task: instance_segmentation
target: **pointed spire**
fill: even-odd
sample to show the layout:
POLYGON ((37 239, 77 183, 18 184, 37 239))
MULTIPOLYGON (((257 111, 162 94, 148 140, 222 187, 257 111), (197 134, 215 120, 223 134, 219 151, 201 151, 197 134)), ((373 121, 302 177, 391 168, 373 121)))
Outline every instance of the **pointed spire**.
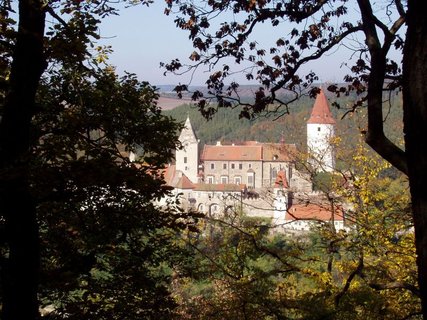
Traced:
POLYGON ((187 118, 185 122, 184 127, 181 132, 179 139, 182 143, 184 140, 191 141, 197 141, 197 138, 193 128, 191 124, 190 118, 188 115, 187 118))
POLYGON ((329 107, 328 101, 322 89, 320 89, 320 91, 317 95, 312 111, 311 115, 307 123, 318 124, 334 124, 336 123, 333 117, 329 107))

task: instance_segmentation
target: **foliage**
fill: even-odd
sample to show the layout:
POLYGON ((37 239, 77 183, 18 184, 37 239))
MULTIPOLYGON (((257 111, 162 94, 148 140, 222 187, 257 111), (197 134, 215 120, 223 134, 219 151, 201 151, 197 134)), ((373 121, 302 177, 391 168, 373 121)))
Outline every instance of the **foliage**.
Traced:
POLYGON ((154 88, 129 73, 119 79, 113 67, 105 64, 110 49, 95 46, 100 19, 117 12, 109 1, 69 1, 59 2, 19 1, 19 28, 15 29, 9 16, 13 10, 11 1, 1 1, 0 44, 3 50, 0 56, 1 106, 1 196, 2 214, 0 218, 1 235, 2 319, 38 319, 38 297, 44 317, 54 319, 100 319, 171 318, 177 305, 169 290, 173 268, 189 255, 176 241, 176 235, 194 222, 192 216, 179 210, 173 202, 166 208, 158 208, 155 201, 169 194, 161 173, 165 163, 169 162, 178 143, 176 133, 182 126, 162 114, 156 103, 158 96, 154 88), (44 35, 46 12, 55 20, 44 35), (137 161, 132 163, 128 157, 130 152, 138 153, 137 161))
POLYGON ((187 238, 187 244, 196 257, 190 269, 180 269, 174 281, 174 293, 180 298, 179 317, 185 319, 362 319, 421 319, 415 259, 415 252, 407 182, 402 176, 395 180, 380 175, 388 166, 385 162, 372 155, 360 145, 353 156, 356 165, 352 175, 347 171, 347 185, 342 189, 342 179, 337 179, 339 186, 331 182, 330 187, 335 189, 336 199, 341 199, 348 208, 346 212, 346 230, 336 231, 333 224, 325 223, 313 229, 307 234, 271 234, 257 222, 246 225, 244 215, 237 214, 225 218, 207 221, 205 232, 199 238, 187 238))
POLYGON ((34 120, 35 136, 40 143, 34 146, 32 160, 34 192, 38 211, 42 245, 42 300, 45 305, 53 305, 58 315, 79 319, 129 319, 138 316, 151 319, 154 315, 168 319, 175 304, 167 289, 171 273, 164 271, 179 262, 180 249, 174 246, 174 231, 185 228, 187 215, 172 207, 162 212, 152 201, 165 195, 164 182, 158 172, 170 158, 177 142, 175 132, 180 127, 169 118, 162 116, 155 102, 157 96, 153 88, 145 83, 139 83, 133 75, 127 75, 120 79, 108 71, 97 74, 97 79, 92 79, 83 72, 60 70, 45 80, 39 92, 39 104, 43 109, 34 120), (140 150, 140 161, 132 163, 128 159, 127 152, 140 150))

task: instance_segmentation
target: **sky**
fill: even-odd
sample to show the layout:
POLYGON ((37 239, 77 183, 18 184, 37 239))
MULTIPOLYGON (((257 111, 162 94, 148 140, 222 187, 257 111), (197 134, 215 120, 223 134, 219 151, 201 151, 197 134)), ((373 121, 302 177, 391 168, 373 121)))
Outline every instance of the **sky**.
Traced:
MULTIPOLYGON (((114 52, 110 58, 110 62, 115 65, 119 73, 126 71, 137 74, 141 80, 148 81, 152 84, 159 85, 185 83, 190 80, 188 76, 180 77, 174 77, 173 75, 163 76, 164 70, 160 68, 160 62, 168 62, 173 59, 178 58, 182 60, 186 60, 193 50, 191 43, 186 32, 176 28, 172 17, 163 14, 164 6, 163 1, 155 1, 155 3, 149 6, 138 6, 121 10, 120 15, 106 18, 101 25, 101 34, 104 44, 111 45, 114 52)), ((205 81, 198 79, 195 84, 201 84, 205 81)))
MULTIPOLYGON (((178 57, 181 61, 189 62, 188 58, 193 51, 192 43, 188 38, 188 33, 175 27, 173 14, 169 16, 164 15, 164 1, 156 0, 149 7, 143 6, 138 6, 121 10, 120 15, 106 18, 101 25, 102 44, 111 45, 114 51, 110 58, 110 63, 116 66, 118 73, 122 74, 124 70, 137 74, 140 80, 147 81, 154 85, 175 85, 179 83, 190 84, 190 74, 178 77, 171 75, 163 76, 164 70, 160 68, 160 62, 168 62, 178 57)), ((350 53, 344 49, 339 52, 333 52, 320 61, 313 63, 302 71, 306 72, 313 70, 318 74, 321 82, 342 82, 343 76, 348 73, 348 67, 343 66, 341 62, 349 60, 350 53)), ((256 34, 257 42, 269 41, 274 43, 278 37, 272 30, 271 25, 267 25, 256 34)), ((203 85, 207 78, 206 70, 195 75, 191 81, 191 85, 203 85)), ((243 75, 236 75, 232 80, 242 84, 246 84, 243 75)))

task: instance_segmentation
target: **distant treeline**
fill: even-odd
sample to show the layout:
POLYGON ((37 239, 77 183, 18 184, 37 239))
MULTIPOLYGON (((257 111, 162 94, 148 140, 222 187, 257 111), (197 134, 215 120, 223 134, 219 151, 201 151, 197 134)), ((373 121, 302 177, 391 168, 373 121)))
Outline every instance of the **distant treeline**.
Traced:
MULTIPOLYGON (((188 115, 201 145, 208 144, 213 144, 218 141, 235 142, 249 140, 254 140, 262 142, 280 142, 282 138, 287 143, 293 143, 304 150, 306 145, 306 122, 310 115, 314 100, 307 97, 303 97, 289 106, 289 113, 278 118, 273 114, 266 116, 260 116, 252 120, 239 119, 240 107, 220 109, 212 119, 208 121, 204 119, 196 107, 188 104, 184 104, 172 110, 163 111, 164 113, 183 123, 188 115)), ((356 144, 360 133, 366 130, 365 108, 361 108, 356 113, 348 112, 356 98, 352 97, 345 97, 337 99, 329 95, 330 108, 337 121, 336 133, 342 140, 343 145, 350 148, 356 144)), ((401 96, 397 94, 384 103, 385 127, 386 133, 392 141, 401 142, 402 137, 395 135, 402 130, 396 130, 397 127, 402 126, 401 96)))

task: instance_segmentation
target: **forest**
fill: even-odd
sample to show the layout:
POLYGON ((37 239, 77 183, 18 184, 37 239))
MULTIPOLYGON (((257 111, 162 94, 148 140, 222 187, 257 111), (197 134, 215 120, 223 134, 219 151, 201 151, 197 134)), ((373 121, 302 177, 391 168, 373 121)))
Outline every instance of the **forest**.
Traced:
POLYGON ((150 5, 151 1, 0 0, 0 316, 1 320, 31 319, 346 319, 427 319, 427 198, 424 191, 427 169, 425 100, 427 25, 422 2, 393 0, 381 2, 358 0, 352 7, 347 0, 299 0, 281 1, 259 0, 165 1, 165 14, 174 16, 176 27, 187 31, 195 52, 189 53, 192 64, 183 64, 177 59, 161 65, 167 73, 191 72, 197 67, 208 66, 206 90, 194 90, 184 83, 175 87, 177 96, 188 95, 195 103, 164 112, 158 102, 159 90, 130 72, 119 74, 108 59, 112 48, 100 43, 99 24, 126 7, 150 5), (172 162, 183 120, 189 115, 203 144, 223 140, 252 140, 293 143, 305 147, 305 121, 318 90, 318 78, 312 71, 304 72, 302 67, 348 44, 355 44, 345 83, 328 84, 327 88, 338 125, 336 146, 339 165, 333 174, 311 176, 332 209, 346 205, 347 230, 337 231, 332 222, 314 223, 311 232, 285 235, 272 232, 275 227, 270 220, 250 218, 237 207, 213 218, 181 207, 179 196, 160 207, 157 202, 173 193, 165 183, 164 166, 172 162), (289 33, 282 34, 269 49, 250 37, 260 24, 273 28, 287 26, 289 33), (260 83, 250 97, 239 95, 240 84, 229 80, 237 65, 247 79, 260 83), (130 162, 129 153, 138 151, 139 159, 130 162), (391 51, 398 50, 403 61, 396 61, 391 51))
MULTIPOLYGON (((289 114, 279 116, 275 113, 266 112, 249 119, 239 117, 242 107, 228 108, 219 109, 212 119, 207 119, 198 111, 196 103, 190 104, 186 101, 177 107, 163 112, 166 116, 170 116, 182 124, 188 115, 197 136, 200 140, 201 148, 205 144, 214 144, 218 141, 229 142, 236 142, 250 140, 262 142, 280 142, 283 138, 285 143, 296 144, 301 151, 306 149, 306 124, 315 100, 307 96, 303 96, 290 106, 289 114)), ((348 106, 353 104, 357 97, 353 95, 337 98, 330 93, 328 97, 331 111, 337 120, 336 133, 343 141, 343 146, 348 146, 350 150, 357 144, 359 134, 365 130, 367 125, 366 110, 361 109, 354 113, 348 113, 348 106)), ((383 106, 384 112, 387 116, 384 122, 385 132, 389 138, 399 144, 403 144, 403 136, 402 131, 397 129, 403 127, 402 118, 402 102, 400 93, 396 91, 390 96, 384 95, 383 100, 387 101, 383 106)), ((246 94, 241 95, 249 102, 251 98, 245 89, 246 94)), ((328 85, 318 83, 318 87, 325 87, 328 85)), ((162 89, 158 92, 163 95, 162 89)))

